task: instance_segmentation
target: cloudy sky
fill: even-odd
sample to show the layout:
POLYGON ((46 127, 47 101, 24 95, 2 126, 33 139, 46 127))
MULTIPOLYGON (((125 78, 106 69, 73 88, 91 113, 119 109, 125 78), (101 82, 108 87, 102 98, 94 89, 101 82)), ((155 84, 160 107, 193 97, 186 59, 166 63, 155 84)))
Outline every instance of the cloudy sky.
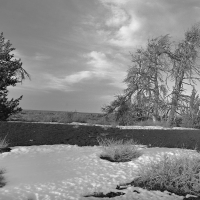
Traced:
POLYGON ((23 63, 23 67, 31 76, 31 81, 27 80, 13 88, 9 88, 9 97, 15 98, 24 95, 20 105, 23 109, 46 110, 70 111, 91 112, 101 112, 101 107, 113 100, 115 95, 121 93, 126 86, 123 82, 128 68, 131 64, 130 55, 137 48, 146 44, 147 40, 161 35, 170 34, 173 40, 178 40, 183 38, 184 32, 194 24, 200 21, 200 0, 55 0, 1 0, 0 11, 0 32, 3 32, 5 38, 10 40, 13 45, 16 49, 14 53, 16 58, 21 58, 23 63))

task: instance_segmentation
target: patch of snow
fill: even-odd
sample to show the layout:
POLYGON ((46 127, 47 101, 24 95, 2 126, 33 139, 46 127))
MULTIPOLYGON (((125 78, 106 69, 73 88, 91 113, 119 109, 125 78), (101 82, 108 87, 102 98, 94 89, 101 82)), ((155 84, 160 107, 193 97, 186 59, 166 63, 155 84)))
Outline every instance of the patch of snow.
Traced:
MULTIPOLYGON (((0 199, 5 200, 77 200, 86 200, 97 199, 92 197, 83 197, 83 195, 92 194, 94 191, 107 193, 111 191, 116 191, 117 184, 131 182, 137 175, 138 166, 145 163, 151 162, 151 160, 159 160, 164 152, 171 154, 173 153, 180 153, 180 149, 154 148, 143 148, 144 154, 137 159, 129 162, 121 163, 114 163, 98 158, 102 150, 102 146, 86 147, 79 147, 75 145, 41 145, 43 146, 13 147, 11 152, 0 154, 0 169, 5 168, 6 172, 4 175, 7 182, 6 186, 0 189, 0 199)), ((170 195, 166 192, 154 191, 148 191, 141 188, 130 187, 123 191, 126 195, 115 197, 114 200, 118 199, 138 199, 142 200, 157 199, 164 200, 171 199, 182 199, 184 198, 176 195, 170 195), (139 191, 134 193, 133 190, 139 191)), ((105 200, 108 198, 102 198, 105 200)))

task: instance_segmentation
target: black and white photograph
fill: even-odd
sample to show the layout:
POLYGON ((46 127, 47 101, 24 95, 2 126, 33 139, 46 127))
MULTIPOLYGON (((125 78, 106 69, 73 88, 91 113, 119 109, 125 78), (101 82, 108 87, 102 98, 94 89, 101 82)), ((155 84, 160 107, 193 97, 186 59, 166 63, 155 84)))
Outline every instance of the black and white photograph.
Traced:
POLYGON ((0 200, 151 200, 200 200, 200 0, 0 0, 0 200))

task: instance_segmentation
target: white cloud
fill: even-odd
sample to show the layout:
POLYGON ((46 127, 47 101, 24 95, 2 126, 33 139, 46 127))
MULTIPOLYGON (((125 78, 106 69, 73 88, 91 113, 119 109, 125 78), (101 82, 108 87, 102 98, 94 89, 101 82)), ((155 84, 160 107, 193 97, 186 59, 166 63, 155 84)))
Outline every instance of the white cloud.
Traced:
POLYGON ((139 20, 135 17, 132 16, 130 20, 129 24, 122 26, 117 32, 116 30, 114 37, 108 41, 112 44, 123 47, 133 47, 135 45, 139 44, 139 42, 140 42, 136 36, 136 35, 140 28, 140 24, 139 20))
POLYGON ((112 63, 109 62, 105 54, 101 52, 93 51, 83 56, 88 59, 87 63, 90 67, 92 74, 97 78, 105 78, 107 77, 111 67, 112 67, 112 63))
POLYGON ((65 77, 64 82, 72 84, 80 82, 84 80, 89 79, 92 77, 92 72, 88 71, 81 71, 79 72, 78 72, 74 74, 69 75, 65 77))
POLYGON ((110 63, 107 60, 105 54, 104 54, 100 52, 93 51, 88 54, 84 55, 83 57, 87 59, 87 63, 86 61, 87 66, 89 66, 90 70, 87 70, 81 71, 64 76, 63 75, 59 77, 51 74, 47 74, 43 75, 44 79, 45 79, 44 83, 42 87, 47 88, 56 89, 66 91, 73 91, 74 89, 74 84, 79 84, 83 82, 83 81, 90 80, 96 78, 106 78, 108 75, 110 63))
POLYGON ((45 84, 41 84, 40 89, 42 88, 45 89, 54 89, 63 91, 67 92, 68 91, 72 91, 74 90, 72 86, 73 86, 73 84, 82 82, 83 81, 91 78, 92 77, 92 73, 89 71, 81 71, 70 75, 57 77, 51 74, 44 74, 43 77, 43 83, 45 84))
POLYGON ((42 61, 46 60, 50 58, 51 57, 40 53, 36 53, 34 59, 38 61, 42 61))
POLYGON ((41 84, 41 86, 40 87, 44 89, 52 89, 64 91, 66 92, 67 91, 72 91, 72 87, 71 89, 66 83, 65 78, 61 77, 61 78, 55 76, 51 74, 44 74, 43 77, 43 83, 45 84, 41 84))
MULTIPOLYGON (((106 38, 107 36, 107 42, 112 45, 120 47, 132 47, 139 44, 141 41, 139 31, 141 30, 142 26, 142 20, 137 14, 137 0, 129 1, 131 0, 99 0, 108 11, 109 9, 109 18, 105 20, 105 25, 109 27, 113 27, 116 28, 109 31, 113 31, 109 35, 105 35, 106 38)), ((100 29, 103 29, 103 25, 102 28, 100 29)))
POLYGON ((91 52, 85 56, 88 57, 89 61, 87 63, 92 66, 92 67, 101 70, 99 69, 104 69, 108 67, 109 63, 107 61, 106 55, 104 53, 95 51, 93 51, 91 52))
POLYGON ((119 26, 126 22, 127 21, 129 17, 124 10, 117 6, 111 6, 113 5, 109 6, 110 12, 111 10, 111 15, 109 19, 106 21, 106 25, 109 26, 119 26))
POLYGON ((118 60, 113 60, 108 58, 105 53, 93 51, 86 55, 85 56, 88 60, 87 64, 91 67, 91 72, 94 77, 98 78, 102 78, 107 79, 110 81, 110 85, 114 85, 115 87, 124 88, 124 83, 122 83, 124 79, 126 74, 126 70, 122 69, 120 69, 120 63, 118 63, 118 60))

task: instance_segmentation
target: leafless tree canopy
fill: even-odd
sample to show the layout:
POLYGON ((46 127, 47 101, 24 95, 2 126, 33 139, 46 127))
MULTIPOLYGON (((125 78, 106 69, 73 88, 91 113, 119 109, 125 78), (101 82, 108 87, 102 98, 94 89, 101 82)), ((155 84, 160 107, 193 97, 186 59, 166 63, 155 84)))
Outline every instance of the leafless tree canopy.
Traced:
POLYGON ((132 64, 127 73, 127 75, 124 81, 127 85, 127 87, 122 94, 117 96, 115 100, 110 103, 111 104, 102 108, 106 114, 115 113, 118 119, 123 118, 123 119, 128 117, 128 121, 132 120, 152 118, 155 121, 165 117, 170 125, 174 125, 177 115, 181 116, 183 114, 183 110, 188 109, 192 110, 192 103, 195 109, 199 110, 198 104, 199 98, 195 91, 195 83, 200 80, 200 70, 197 61, 199 57, 200 37, 200 27, 198 23, 185 32, 185 37, 183 40, 176 42, 172 42, 169 35, 162 36, 149 40, 146 47, 137 49, 135 53, 131 53, 132 64), (185 89, 185 85, 190 85, 194 88, 191 96, 184 94, 185 89), (169 80, 174 83, 172 90, 168 87, 169 80))

